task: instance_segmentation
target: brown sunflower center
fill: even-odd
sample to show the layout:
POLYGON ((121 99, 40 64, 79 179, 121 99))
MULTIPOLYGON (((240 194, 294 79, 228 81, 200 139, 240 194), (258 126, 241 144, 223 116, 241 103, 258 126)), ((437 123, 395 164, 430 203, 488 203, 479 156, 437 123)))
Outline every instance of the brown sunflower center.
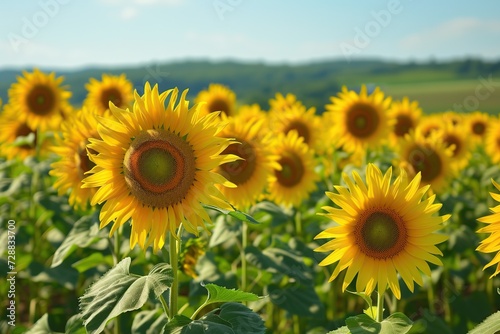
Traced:
POLYGON ((413 167, 416 172, 421 172, 422 182, 425 183, 430 183, 436 179, 442 172, 442 161, 440 157, 432 148, 428 147, 416 146, 411 150, 409 155, 408 160, 413 167))
POLYGON ((414 126, 412 118, 407 115, 401 114, 396 116, 396 123, 394 128, 394 132, 398 137, 402 137, 410 131, 414 126))
POLYGON ((472 126, 472 130, 475 135, 483 135, 486 129, 486 125, 484 123, 480 122, 475 122, 472 126))
POLYGON ((297 120, 294 121, 290 122, 284 131, 286 135, 287 134, 292 130, 296 130, 299 136, 303 138, 305 143, 309 145, 310 136, 310 132, 308 126, 301 121, 297 120))
POLYGON ((221 111, 225 113, 226 113, 226 115, 230 116, 230 108, 229 104, 227 100, 222 98, 216 98, 210 102, 207 107, 209 112, 211 113, 212 112, 221 111))
POLYGON ((282 186, 287 187, 292 187, 300 183, 303 177, 305 172, 302 160, 298 155, 292 152, 285 152, 281 157, 278 162, 282 168, 281 170, 275 170, 275 175, 278 181, 282 186))
POLYGON ((36 131, 34 131, 25 123, 21 123, 17 128, 15 133, 15 137, 25 137, 31 134, 32 133, 34 134, 34 138, 33 143, 32 145, 26 144, 25 144, 18 146, 19 148, 24 149, 31 149, 36 146, 37 142, 37 135, 36 131))
POLYGON ((377 211, 367 210, 360 215, 354 232, 357 245, 364 254, 373 258, 382 259, 390 258, 401 252, 404 248, 407 242, 407 232, 404 221, 397 213, 391 210, 385 210, 377 211))
MULTIPOLYGON (((87 151, 86 146, 89 142, 87 141, 81 145, 78 149, 77 154, 77 164, 79 167, 79 172, 81 177, 83 178, 86 172, 92 169, 95 165, 95 163, 91 161, 88 155, 87 151)), ((92 154, 97 154, 98 152, 92 149, 88 149, 88 151, 92 154)))
POLYGON ((380 121, 379 116, 375 108, 367 104, 359 103, 351 107, 347 114, 347 123, 346 125, 349 133, 356 137, 360 138, 364 138, 369 137, 376 132, 380 121))
POLYGON ((453 157, 454 157, 460 154, 462 146, 461 144, 461 140, 456 136, 452 134, 448 134, 443 140, 447 147, 454 145, 453 152, 453 157))
POLYGON ((423 136, 427 138, 428 137, 430 136, 432 132, 439 130, 440 127, 437 125, 428 125, 427 127, 423 128, 422 132, 423 136))
POLYGON ((30 91, 27 96, 27 104, 31 112, 37 115, 43 116, 48 114, 53 111, 56 103, 56 97, 54 92, 52 88, 48 86, 42 84, 38 84, 33 87, 30 91))
POLYGON ((109 107, 109 102, 112 102, 115 106, 120 107, 122 107, 123 100, 121 92, 116 88, 114 87, 109 87, 111 88, 104 89, 101 94, 100 99, 101 105, 106 109, 110 108, 109 107))
POLYGON ((150 130, 142 133, 134 139, 125 155, 124 164, 124 173, 126 182, 132 194, 144 205, 161 208, 170 206, 183 200, 188 193, 195 180, 196 169, 195 156, 192 147, 184 140, 175 134, 164 130, 150 130))
POLYGON ((220 167, 222 175, 231 182, 237 185, 245 184, 253 176, 256 166, 256 156, 254 148, 251 144, 241 139, 237 138, 235 139, 240 143, 235 143, 228 146, 221 154, 234 154, 245 160, 239 160, 223 164, 220 167))

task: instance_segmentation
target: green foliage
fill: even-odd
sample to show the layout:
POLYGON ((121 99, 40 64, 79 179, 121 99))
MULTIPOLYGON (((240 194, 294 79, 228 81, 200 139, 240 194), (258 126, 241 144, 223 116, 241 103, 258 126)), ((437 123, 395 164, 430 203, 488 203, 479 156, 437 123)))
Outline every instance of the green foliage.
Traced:
POLYGON ((470 334, 474 334, 493 333, 497 333, 500 329, 500 311, 497 311, 497 312, 487 317, 484 321, 468 333, 470 334))

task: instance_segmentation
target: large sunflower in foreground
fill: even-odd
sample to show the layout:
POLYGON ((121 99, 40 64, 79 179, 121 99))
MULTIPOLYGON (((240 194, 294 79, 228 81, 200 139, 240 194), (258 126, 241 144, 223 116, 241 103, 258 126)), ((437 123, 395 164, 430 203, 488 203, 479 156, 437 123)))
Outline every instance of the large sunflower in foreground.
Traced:
POLYGON ((99 187, 91 202, 92 205, 105 202, 100 213, 101 228, 114 221, 110 234, 131 218, 131 229, 130 247, 138 244, 145 249, 152 243, 155 251, 163 247, 167 231, 173 234, 181 223, 188 232, 198 235, 198 227, 205 227, 204 221, 212 222, 201 203, 227 208, 231 208, 215 185, 234 186, 223 177, 212 170, 222 164, 233 161, 238 157, 219 154, 230 145, 233 141, 218 136, 224 125, 218 117, 218 113, 213 113, 204 117, 199 116, 197 106, 190 107, 186 100, 187 90, 183 92, 178 102, 178 89, 172 89, 159 94, 157 85, 152 89, 146 82, 144 95, 140 96, 136 93, 132 111, 124 110, 111 105, 112 119, 99 118, 98 132, 102 140, 91 139, 88 148, 97 152, 89 157, 97 165, 90 171, 91 175, 83 180, 84 187, 99 187))
POLYGON ((61 110, 65 108, 69 98, 71 97, 71 93, 60 86, 64 77, 55 77, 55 73, 46 74, 36 69, 31 73, 23 71, 23 77, 18 77, 18 81, 12 85, 8 92, 9 98, 9 106, 14 109, 20 122, 24 122, 32 129, 38 129, 42 131, 49 130, 58 129, 62 118, 61 110))
POLYGON ((214 84, 209 85, 208 89, 200 91, 195 99, 195 103, 200 104, 200 116, 215 112, 219 112, 223 113, 227 116, 235 116, 236 112, 236 94, 228 87, 221 84, 214 84))
POLYGON ((132 83, 126 79, 126 75, 122 74, 118 76, 114 76, 103 73, 101 81, 91 77, 89 81, 85 86, 88 92, 87 96, 83 104, 90 110, 94 110, 98 115, 102 115, 108 111, 110 102, 119 108, 125 109, 129 106, 133 99, 133 90, 132 83))
POLYGON ((97 121, 95 115, 84 108, 78 112, 62 124, 62 134, 57 139, 56 145, 51 150, 60 156, 60 161, 55 162, 51 165, 52 169, 49 173, 57 178, 53 186, 58 190, 59 195, 63 195, 70 189, 69 202, 71 206, 84 209, 96 191, 96 188, 81 188, 82 181, 85 177, 85 174, 93 168, 94 164, 89 158, 86 145, 89 143, 89 138, 100 138, 97 131, 97 121))
POLYGON ((368 147, 375 147, 381 144, 382 141, 386 139, 395 121, 388 116, 387 111, 391 102, 391 97, 384 98, 384 94, 378 87, 370 94, 367 93, 367 87, 363 85, 359 94, 353 91, 350 91, 344 86, 337 97, 331 97, 332 104, 326 105, 326 109, 330 118, 333 127, 331 135, 335 138, 338 145, 348 152, 363 150, 368 147))
MULTIPOLYGON (((23 159, 27 157, 36 155, 36 147, 38 138, 37 131, 29 126, 25 121, 19 120, 17 113, 15 113, 6 107, 0 117, 0 156, 6 157, 9 160, 18 158, 23 159), (24 142, 19 142, 19 137, 25 137, 24 142)), ((42 144, 41 153, 42 155, 45 151, 46 145, 42 144)))
POLYGON ((319 177, 315 171, 314 153, 303 140, 296 131, 291 131, 286 136, 283 134, 278 135, 273 144, 273 154, 278 157, 278 163, 281 168, 269 176, 268 183, 269 199, 278 204, 289 206, 299 206, 302 201, 316 188, 316 182, 319 177))
POLYGON ((405 136, 405 138, 401 143, 399 150, 399 166, 407 170, 411 178, 421 172, 422 183, 426 185, 430 183, 432 191, 438 193, 442 193, 446 188, 450 179, 454 174, 456 170, 450 163, 452 155, 452 148, 447 146, 436 132, 425 138, 421 133, 417 132, 405 136))
POLYGON ((414 282, 422 286, 423 282, 421 274, 432 275, 428 262, 442 266, 441 260, 435 255, 443 255, 436 245, 448 239, 446 235, 436 233, 450 216, 436 216, 442 204, 434 204, 435 195, 422 200, 429 186, 420 187, 420 173, 410 181, 403 170, 391 185, 392 167, 384 175, 374 164, 368 164, 366 174, 366 185, 357 173, 353 172, 354 182, 344 173, 343 177, 348 187, 336 186, 338 194, 327 192, 327 196, 340 208, 327 206, 322 209, 328 211, 325 215, 339 224, 318 234, 315 239, 332 239, 314 250, 320 252, 332 252, 319 265, 325 266, 338 262, 329 281, 334 280, 342 270, 347 269, 342 286, 344 292, 357 274, 356 291, 371 294, 376 287, 383 293, 388 286, 397 298, 401 299, 401 292, 397 276, 398 272, 412 293, 414 291, 414 282))
POLYGON ((241 209, 247 208, 255 203, 262 194, 266 186, 268 176, 275 170, 280 168, 276 161, 277 157, 272 155, 270 148, 270 135, 260 139, 259 134, 262 130, 264 120, 246 122, 242 122, 237 118, 232 118, 224 129, 219 134, 220 137, 233 138, 236 142, 227 147, 222 153, 225 154, 232 154, 242 159, 222 164, 216 170, 228 180, 237 186, 237 188, 229 188, 219 185, 218 187, 228 200, 232 204, 241 209))
MULTIPOLYGON (((492 260, 484 266, 483 270, 491 266, 496 264, 496 268, 494 273, 489 277, 491 278, 499 273, 500 273, 500 204, 490 209, 492 213, 490 215, 479 218, 478 221, 484 223, 488 224, 488 225, 479 229, 476 233, 488 233, 490 234, 486 239, 482 240, 476 250, 485 253, 496 253, 492 260)), ((489 193, 495 201, 500 202, 500 194, 496 193, 489 193)), ((492 180, 493 185, 500 191, 500 184, 492 180)))
POLYGON ((489 125, 485 135, 484 142, 485 151, 489 156, 492 162, 496 164, 500 162, 500 119, 491 117, 489 125))
POLYGON ((391 141, 394 146, 407 134, 411 131, 416 129, 422 113, 421 109, 418 105, 417 101, 410 101, 408 97, 404 97, 401 101, 393 101, 390 109, 388 113, 391 118, 395 119, 391 141))

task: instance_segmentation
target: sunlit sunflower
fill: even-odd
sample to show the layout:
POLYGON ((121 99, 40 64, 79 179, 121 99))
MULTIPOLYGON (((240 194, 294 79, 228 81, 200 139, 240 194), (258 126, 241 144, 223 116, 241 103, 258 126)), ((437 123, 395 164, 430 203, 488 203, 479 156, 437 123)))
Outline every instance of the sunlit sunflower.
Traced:
POLYGON ((207 90, 200 91, 195 99, 195 103, 200 104, 200 116, 219 111, 223 113, 227 116, 236 116, 236 95, 229 87, 219 84, 210 84, 207 90))
POLYGON ((63 132, 57 139, 56 145, 51 150, 61 157, 59 161, 52 163, 52 169, 49 173, 57 178, 53 185, 58 191, 60 196, 70 191, 69 200, 70 205, 76 208, 86 208, 89 201, 96 192, 96 188, 81 188, 85 173, 91 170, 95 164, 89 159, 86 145, 89 143, 89 138, 100 138, 97 129, 97 121, 95 115, 89 111, 85 107, 64 122, 61 127, 63 132))
POLYGON ((71 93, 60 86, 64 77, 55 77, 55 73, 46 74, 36 69, 31 73, 23 71, 23 76, 17 78, 17 82, 12 85, 8 92, 9 98, 9 105, 16 111, 19 122, 24 122, 32 129, 38 129, 42 131, 49 130, 58 129, 62 119, 61 110, 65 108, 71 95, 71 93))
MULTIPOLYGON (((20 120, 17 113, 6 105, 4 110, 0 117, 0 156, 5 157, 10 160, 17 159, 23 159, 27 157, 36 155, 36 148, 38 137, 37 131, 33 129, 24 121, 20 120)), ((41 154, 46 153, 46 145, 42 145, 41 154)))
MULTIPOLYGON (((227 147, 222 153, 225 154, 232 154, 242 159, 222 164, 216 170, 228 180, 237 186, 237 188, 228 188, 221 185, 217 186, 226 197, 230 203, 240 209, 244 209, 254 204, 263 193, 267 183, 267 179, 275 170, 280 168, 276 161, 277 157, 273 155, 270 146, 270 135, 263 138, 258 137, 258 134, 262 132, 264 120, 252 121, 244 123, 237 118, 231 118, 227 126, 219 134, 220 137, 233 138, 236 142, 227 147)), ((226 119, 223 115, 222 119, 226 119)))
POLYGON ((436 233, 450 216, 436 216, 442 204, 434 204, 435 195, 422 200, 429 186, 420 186, 420 173, 410 181, 403 170, 391 185, 392 167, 384 175, 374 164, 368 164, 366 174, 366 185, 357 173, 353 172, 354 182, 344 173, 343 177, 348 187, 336 186, 337 193, 325 193, 339 208, 327 206, 322 208, 327 211, 325 215, 339 224, 318 234, 315 239, 333 239, 314 250, 320 252, 332 252, 319 265, 325 266, 338 262, 329 281, 334 280, 342 270, 347 269, 342 286, 344 292, 357 274, 356 291, 371 294, 377 286, 379 292, 384 292, 388 286, 397 298, 402 298, 397 275, 398 273, 411 291, 414 291, 414 282, 423 285, 421 273, 431 276, 431 271, 427 262, 442 266, 441 260, 435 255, 443 255, 436 245, 448 239, 446 235, 436 233))
POLYGON ((88 148, 96 151, 96 155, 89 155, 96 166, 90 171, 91 175, 84 179, 84 187, 99 187, 91 202, 92 205, 105 202, 100 213, 101 228, 114 221, 110 234, 131 218, 131 233, 130 244, 131 248, 138 244, 144 249, 153 244, 155 251, 163 247, 167 230, 173 234, 181 223, 188 232, 198 235, 198 227, 206 228, 204 222, 212 222, 201 203, 226 208, 231 208, 215 185, 220 184, 230 187, 234 185, 212 170, 222 164, 234 161, 237 157, 230 155, 220 155, 233 141, 217 136, 224 124, 218 118, 218 112, 200 118, 197 106, 189 108, 185 89, 177 103, 178 93, 177 87, 159 94, 157 85, 152 89, 146 82, 144 95, 140 96, 136 93, 132 111, 124 110, 112 105, 110 109, 114 119, 99 118, 98 132, 102 140, 91 139, 88 148), (164 102, 169 99, 166 108, 164 102))
POLYGON ((394 146, 407 134, 412 130, 416 128, 420 119, 422 112, 421 108, 418 105, 417 101, 410 101, 408 97, 404 97, 401 101, 393 101, 389 110, 388 113, 391 118, 395 119, 391 141, 394 146))
POLYGON ((180 268, 185 274, 194 278, 198 278, 195 268, 199 258, 205 254, 206 242, 200 238, 189 238, 183 246, 182 251, 179 255, 179 260, 180 268))
POLYGON ((444 143, 446 147, 451 147, 452 155, 449 163, 453 164, 456 170, 459 170, 465 167, 468 163, 471 156, 471 143, 470 138, 462 122, 455 125, 448 123, 441 128, 436 134, 444 143))
POLYGON ((353 91, 350 91, 344 86, 337 97, 330 97, 332 104, 326 105, 326 109, 332 120, 333 128, 331 132, 332 137, 338 139, 337 145, 342 146, 346 152, 353 152, 358 150, 362 150, 367 147, 375 147, 388 137, 391 127, 394 123, 393 119, 389 118, 387 111, 390 105, 391 101, 390 97, 384 99, 384 94, 378 87, 368 96, 366 85, 363 85, 359 94, 353 91))
POLYGON ((125 73, 118 76, 114 76, 103 73, 101 81, 91 77, 89 81, 85 86, 88 92, 84 104, 89 110, 94 110, 98 115, 102 115, 109 110, 109 103, 111 102, 118 108, 126 109, 133 100, 133 87, 131 82, 127 79, 125 73))
POLYGON ((446 147, 445 143, 439 137, 436 132, 428 137, 424 137, 421 133, 417 132, 406 135, 399 148, 399 166, 407 170, 411 178, 420 172, 422 184, 430 184, 433 191, 437 193, 444 191, 451 177, 454 176, 455 170, 451 164, 449 163, 453 154, 451 147, 446 147))
POLYGON ((324 139, 324 132, 322 125, 321 118, 315 114, 315 108, 311 108, 307 109, 303 106, 294 106, 280 111, 271 111, 269 115, 269 124, 270 130, 276 134, 282 133, 286 134, 291 131, 295 130, 308 146, 317 151, 323 151, 323 149, 326 145, 326 141, 324 139))
POLYGON ((248 105, 243 105, 238 108, 237 116, 239 121, 244 123, 249 122, 253 122, 259 120, 264 120, 264 125, 265 123, 267 127, 267 122, 268 114, 262 110, 259 104, 254 103, 256 104, 248 105))
MULTIPOLYGON (((485 253, 496 253, 492 260, 484 266, 483 270, 491 266, 496 264, 496 268, 494 273, 489 277, 491 278, 499 273, 500 273, 500 204, 490 209, 492 213, 489 215, 479 218, 478 221, 484 223, 488 224, 488 225, 479 229, 476 233, 488 233, 490 234, 486 239, 482 240, 476 250, 485 253)), ((500 202, 500 194, 496 193, 489 193, 495 201, 500 202)), ((500 191, 500 184, 492 180, 493 185, 500 191)))
POLYGON ((314 153, 297 133, 297 131, 290 131, 286 136, 282 133, 275 138, 273 146, 273 153, 278 156, 278 162, 281 167, 280 170, 276 170, 268 177, 268 183, 269 199, 278 204, 289 206, 299 206, 302 201, 316 188, 316 182, 319 177, 315 172, 314 153))
POLYGON ((285 97, 284 95, 280 93, 276 93, 274 99, 269 99, 270 110, 279 112, 294 107, 303 107, 302 102, 298 100, 296 96, 294 94, 288 93, 287 93, 285 97))
POLYGON ((458 126, 463 125, 464 121, 464 117, 463 114, 452 111, 448 111, 443 113, 442 112, 441 116, 444 122, 444 124, 449 124, 453 126, 458 126))
POLYGON ((430 136, 433 132, 438 130, 442 128, 444 124, 441 115, 434 114, 436 115, 426 115, 421 118, 416 130, 416 132, 420 132, 424 137, 426 137, 430 136))
POLYGON ((483 142, 489 126, 491 121, 490 116, 486 113, 477 111, 467 115, 466 119, 466 123, 468 127, 469 132, 475 144, 483 142))
POLYGON ((492 162, 496 164, 500 162, 500 120, 497 118, 490 117, 490 121, 485 135, 484 142, 485 151, 489 156, 492 162))

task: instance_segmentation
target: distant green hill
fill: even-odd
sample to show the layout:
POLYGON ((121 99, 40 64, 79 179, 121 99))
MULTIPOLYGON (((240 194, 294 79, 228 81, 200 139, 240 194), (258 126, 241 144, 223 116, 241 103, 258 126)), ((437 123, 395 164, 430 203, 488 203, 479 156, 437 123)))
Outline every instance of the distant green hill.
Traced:
MULTIPOLYGON (((460 61, 419 63, 400 63, 372 60, 347 62, 343 61, 328 61, 299 65, 269 65, 258 63, 187 61, 118 68, 101 68, 97 67, 71 71, 57 71, 57 75, 64 75, 65 79, 64 83, 69 86, 73 93, 71 102, 79 106, 87 94, 84 86, 90 77, 100 78, 102 73, 120 74, 125 73, 136 89, 141 93, 145 82, 158 83, 161 89, 167 89, 175 86, 181 89, 190 88, 189 98, 193 99, 198 92, 213 82, 225 84, 236 92, 239 103, 259 103, 264 109, 268 109, 268 101, 278 92, 295 94, 308 106, 316 106, 318 114, 322 112, 325 104, 329 103, 329 97, 335 95, 343 85, 357 90, 361 84, 367 84, 371 87, 380 86, 383 91, 397 99, 407 96, 419 101, 425 112, 430 113, 454 109, 468 111, 476 109, 495 114, 500 113, 500 61, 494 62, 469 59, 460 61)), ((22 71, 17 70, 0 70, 0 96, 5 102, 7 98, 7 89, 22 71)), ((51 69, 41 69, 47 71, 51 69)))

